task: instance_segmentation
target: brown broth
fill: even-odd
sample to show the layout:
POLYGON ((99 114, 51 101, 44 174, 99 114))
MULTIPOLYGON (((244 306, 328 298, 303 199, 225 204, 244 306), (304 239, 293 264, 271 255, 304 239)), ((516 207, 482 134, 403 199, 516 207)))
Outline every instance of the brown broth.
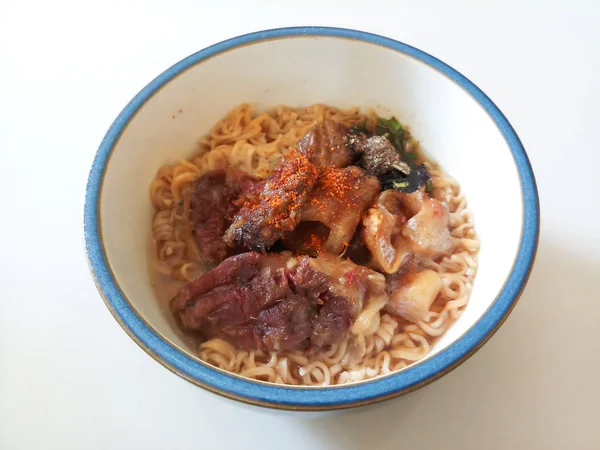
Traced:
POLYGON ((166 319, 170 328, 184 343, 193 353, 197 353, 197 349, 199 342, 198 337, 183 332, 174 317, 169 305, 171 299, 187 282, 177 280, 169 274, 163 274, 157 269, 159 262, 156 250, 156 243, 150 233, 147 247, 148 257, 148 273, 152 290, 157 301, 161 312, 166 319))

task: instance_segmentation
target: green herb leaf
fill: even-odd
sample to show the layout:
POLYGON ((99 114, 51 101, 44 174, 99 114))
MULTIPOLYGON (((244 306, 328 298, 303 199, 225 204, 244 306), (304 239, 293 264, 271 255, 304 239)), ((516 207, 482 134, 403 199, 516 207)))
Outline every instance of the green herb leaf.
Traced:
POLYGON ((432 192, 434 188, 433 184, 430 178, 428 181, 427 179, 426 187, 425 191, 428 193, 432 192))
POLYGON ((385 119, 381 117, 378 117, 378 124, 383 127, 385 128, 389 128, 389 120, 385 119))
POLYGON ((392 117, 389 122, 389 126, 394 132, 399 133, 403 131, 403 128, 399 121, 394 117, 392 117))
POLYGON ((403 128, 399 121, 394 117, 390 119, 386 119, 379 117, 378 120, 379 125, 386 128, 395 133, 397 133, 403 130, 403 128))
POLYGON ((415 153, 411 152, 406 152, 405 155, 406 158, 412 160, 416 159, 417 157, 417 155, 415 153))
POLYGON ((404 145, 403 138, 404 134, 404 130, 402 126, 398 120, 394 116, 390 119, 385 119, 378 116, 378 123, 375 131, 375 135, 382 135, 388 138, 395 148, 399 151, 402 156, 403 153, 404 145))
POLYGON ((394 188, 398 189, 405 188, 409 186, 409 182, 407 181, 403 181, 401 182, 394 182, 393 184, 394 188))

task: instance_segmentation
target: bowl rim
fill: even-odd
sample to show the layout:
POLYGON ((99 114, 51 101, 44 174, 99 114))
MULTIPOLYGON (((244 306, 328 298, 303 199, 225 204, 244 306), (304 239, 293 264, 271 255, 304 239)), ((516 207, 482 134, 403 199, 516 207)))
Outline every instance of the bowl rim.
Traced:
POLYGON ((501 111, 476 85, 450 66, 425 52, 402 42, 367 32, 341 28, 307 26, 271 29, 238 36, 210 46, 185 58, 162 73, 141 90, 125 107, 112 124, 102 141, 92 164, 86 188, 84 212, 84 238, 88 263, 97 288, 111 313, 131 338, 153 358, 175 373, 195 384, 215 393, 250 404, 280 409, 301 410, 327 410, 353 407, 385 400, 411 391, 429 383, 446 374, 469 358, 489 339, 506 319, 518 300, 527 282, 536 255, 539 236, 540 218, 539 199, 534 174, 526 152, 515 131, 501 111), (347 39, 378 45, 415 58, 454 81, 476 100, 493 120, 510 148, 520 179, 523 202, 523 225, 519 249, 506 282, 494 301, 478 321, 452 344, 421 363, 389 376, 346 386, 320 387, 289 387, 266 383, 258 383, 225 373, 200 363, 166 341, 142 319, 138 315, 119 288, 107 262, 101 237, 98 211, 103 178, 110 155, 125 128, 141 107, 164 85, 189 68, 207 59, 232 49, 269 40, 298 37, 329 37, 347 39))

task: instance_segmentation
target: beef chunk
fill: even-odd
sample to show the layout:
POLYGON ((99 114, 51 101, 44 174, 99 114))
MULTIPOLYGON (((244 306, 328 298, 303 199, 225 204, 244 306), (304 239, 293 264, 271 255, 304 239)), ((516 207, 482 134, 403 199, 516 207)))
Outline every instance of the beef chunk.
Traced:
POLYGON ((301 348, 307 344, 310 336, 309 319, 310 308, 307 301, 293 293, 286 277, 285 257, 277 254, 266 255, 250 252, 228 258, 211 271, 207 272, 181 289, 171 301, 172 311, 185 330, 199 332, 205 338, 221 338, 242 349, 274 349, 301 348))
POLYGON ((329 168, 323 170, 313 189, 308 200, 299 210, 300 221, 310 221, 323 223, 331 230, 323 247, 326 251, 339 255, 349 243, 361 219, 362 214, 368 209, 374 198, 380 193, 380 184, 375 177, 365 175, 363 169, 354 166, 341 169, 329 168))
POLYGON ((402 160, 398 151, 388 139, 384 136, 374 136, 367 138, 361 135, 354 135, 349 138, 349 144, 354 150, 360 154, 360 165, 364 168, 367 173, 378 177, 394 169, 398 170, 407 175, 411 172, 410 167, 402 160))
POLYGON ((240 204, 260 191, 263 182, 242 171, 228 168, 211 171, 205 174, 195 182, 193 190, 190 217, 194 224, 193 233, 203 258, 208 262, 215 263, 221 262, 230 252, 228 246, 222 239, 226 229, 230 226, 235 214, 240 208, 240 204))
POLYGON ((347 143, 346 136, 350 130, 342 124, 329 120, 321 120, 299 141, 298 148, 301 153, 308 157, 311 163, 318 167, 326 167, 330 166, 343 167, 350 165, 355 158, 356 153, 347 143))
POLYGON ((329 227, 320 222, 312 221, 301 221, 292 232, 286 233, 282 241, 285 248, 292 251, 297 254, 302 254, 316 257, 324 250, 323 247, 329 235, 330 231, 329 227))
POLYGON ((284 233, 293 230, 299 220, 298 209, 305 201, 309 195, 318 177, 318 170, 304 155, 296 151, 292 151, 279 169, 274 172, 266 181, 262 192, 252 201, 245 204, 235 216, 230 227, 226 231, 224 239, 231 246, 240 245, 248 249, 264 252, 277 241, 283 237, 284 233))
POLYGON ((303 349, 310 345, 325 347, 339 342, 347 337, 350 330, 365 304, 376 298, 380 301, 385 296, 384 283, 378 281, 379 274, 338 258, 315 259, 307 257, 294 257, 288 252, 266 255, 250 252, 228 258, 215 268, 189 283, 171 300, 171 309, 184 330, 198 333, 206 339, 221 338, 242 349, 283 350, 303 349))
POLYGON ((287 155, 282 164, 267 180, 261 193, 254 201, 247 202, 235 216, 225 234, 225 242, 231 246, 239 246, 251 250, 264 252, 285 235, 293 230, 300 220, 299 210, 309 197, 321 171, 337 167, 344 167, 351 163, 356 153, 346 145, 348 129, 344 125, 328 120, 318 122, 302 139, 296 148, 287 155))

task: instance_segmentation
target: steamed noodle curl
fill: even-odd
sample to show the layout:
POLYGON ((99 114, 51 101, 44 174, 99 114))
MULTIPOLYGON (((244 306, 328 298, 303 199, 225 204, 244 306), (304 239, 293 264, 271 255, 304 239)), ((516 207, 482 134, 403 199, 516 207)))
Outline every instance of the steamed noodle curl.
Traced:
MULTIPOLYGON (((457 182, 431 164, 427 163, 434 189, 431 195, 448 206, 450 233, 458 241, 454 251, 426 264, 427 268, 436 271, 443 280, 442 290, 423 321, 413 324, 386 313, 381 314, 377 328, 366 335, 353 336, 325 350, 267 352, 238 350, 225 341, 214 339, 199 344, 199 355, 202 360, 217 367, 249 378, 281 384, 316 386, 351 383, 394 372, 422 359, 429 353, 434 342, 461 314, 468 303, 477 266, 478 241, 471 212, 457 182)), ((189 281, 198 276, 200 255, 193 238, 190 211, 192 183, 208 171, 225 167, 235 167, 261 178, 267 177, 289 148, 297 143, 319 119, 329 119, 350 126, 367 122, 370 127, 375 127, 377 116, 373 113, 365 117, 355 108, 342 110, 317 104, 300 110, 280 105, 273 111, 256 115, 251 105, 243 104, 232 111, 213 128, 209 135, 200 140, 200 151, 190 159, 175 165, 161 167, 150 187, 150 198, 155 210, 152 228, 157 247, 157 270, 178 280, 189 281)), ((410 141, 411 152, 418 149, 417 141, 410 141)))

